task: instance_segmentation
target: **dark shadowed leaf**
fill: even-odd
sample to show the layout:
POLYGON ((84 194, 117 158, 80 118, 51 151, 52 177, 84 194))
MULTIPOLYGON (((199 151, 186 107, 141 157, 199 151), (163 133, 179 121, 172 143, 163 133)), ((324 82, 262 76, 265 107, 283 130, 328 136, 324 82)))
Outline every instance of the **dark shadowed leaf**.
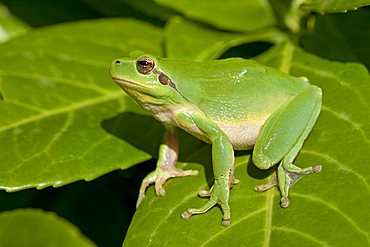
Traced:
POLYGON ((318 55, 329 59, 341 61, 348 61, 361 62, 370 68, 370 46, 369 44, 370 32, 366 31, 370 25, 370 8, 363 8, 355 12, 352 11, 346 14, 341 14, 321 15, 317 16, 316 24, 313 30, 304 34, 301 39, 301 44, 304 49, 318 55))
POLYGON ((61 247, 69 246, 70 247, 90 247, 97 246, 80 233, 80 232, 74 225, 52 213, 44 212, 40 210, 32 209, 21 209, 12 211, 4 212, 0 214, 0 230, 1 234, 0 243, 0 247, 6 247, 10 246, 19 247, 23 246, 32 247, 46 246, 61 247))
POLYGON ((370 5, 370 0, 350 0, 352 1, 344 0, 303 0, 305 1, 301 1, 303 6, 302 5, 302 9, 314 12, 318 12, 323 14, 326 13, 331 13, 346 12, 349 10, 356 10, 361 7, 368 5, 370 5))

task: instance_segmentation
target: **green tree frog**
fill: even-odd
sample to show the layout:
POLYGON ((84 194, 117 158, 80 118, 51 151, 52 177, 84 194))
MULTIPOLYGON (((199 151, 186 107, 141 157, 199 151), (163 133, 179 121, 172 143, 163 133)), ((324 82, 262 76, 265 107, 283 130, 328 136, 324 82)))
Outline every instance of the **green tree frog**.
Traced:
POLYGON ((157 168, 144 179, 140 190, 137 205, 143 200, 146 188, 154 183, 157 196, 165 196, 164 184, 169 178, 196 175, 197 171, 180 169, 175 166, 178 156, 178 140, 175 128, 179 128, 212 145, 212 164, 215 183, 209 191, 201 190, 198 195, 209 198, 202 208, 188 208, 181 216, 186 219, 195 214, 203 214, 218 203, 223 214, 222 225, 226 226, 230 225, 230 212, 229 199, 231 186, 239 182, 234 176, 234 150, 244 150, 253 149, 252 161, 259 169, 268 169, 278 163, 278 168, 269 183, 255 187, 255 191, 265 191, 277 185, 281 193, 281 207, 289 207, 288 193, 291 187, 302 176, 321 171, 321 165, 316 165, 301 169, 293 164, 294 160, 313 127, 320 112, 322 95, 320 88, 310 84, 306 78, 297 78, 250 60, 239 58, 233 58, 201 62, 161 58, 136 52, 129 57, 118 59, 112 62, 110 69, 111 77, 122 89, 165 126, 164 140, 159 149, 157 168))

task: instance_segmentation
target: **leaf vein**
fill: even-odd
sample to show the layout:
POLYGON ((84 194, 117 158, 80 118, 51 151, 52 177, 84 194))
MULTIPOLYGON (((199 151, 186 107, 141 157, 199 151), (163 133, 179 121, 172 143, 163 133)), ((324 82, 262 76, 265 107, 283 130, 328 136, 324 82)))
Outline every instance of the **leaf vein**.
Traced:
POLYGON ((8 174, 14 171, 23 165, 24 165, 24 163, 40 156, 43 154, 47 153, 51 148, 61 137, 68 129, 72 124, 73 122, 74 116, 74 112, 72 111, 70 112, 68 112, 68 114, 64 124, 61 128, 59 132, 54 133, 54 136, 50 138, 50 139, 49 143, 45 146, 45 148, 29 157, 25 159, 21 159, 23 160, 18 164, 16 165, 6 172, 8 174))
POLYGON ((82 89, 90 90, 98 92, 101 94, 108 94, 112 92, 110 91, 98 86, 85 83, 85 84, 77 80, 63 78, 55 76, 52 76, 40 74, 31 74, 15 72, 8 72, 0 71, 0 75, 3 76, 13 77, 25 79, 40 80, 48 80, 56 82, 63 85, 78 87, 82 89))
POLYGON ((116 100, 120 97, 122 97, 122 93, 120 92, 117 92, 113 93, 90 99, 78 102, 79 103, 74 103, 70 105, 59 108, 55 108, 55 109, 38 114, 36 114, 13 123, 3 126, 0 128, 0 132, 4 131, 18 127, 22 125, 28 124, 46 118, 72 111, 84 108, 101 103, 112 100, 116 100))
POLYGON ((349 216, 340 210, 337 206, 330 202, 323 200, 320 198, 311 196, 311 195, 296 193, 297 192, 292 192, 292 195, 300 197, 317 203, 320 203, 338 214, 344 218, 348 223, 362 235, 364 235, 370 245, 370 238, 369 233, 364 230, 349 216))
POLYGON ((266 206, 265 227, 265 233, 264 237, 263 246, 266 247, 270 246, 271 233, 272 221, 272 210, 273 206, 274 194, 273 190, 268 190, 270 191, 265 192, 267 196, 266 197, 266 206))
MULTIPOLYGON (((151 241, 154 236, 157 235, 159 229, 161 225, 163 225, 167 220, 173 213, 173 212, 183 204, 188 201, 195 196, 194 195, 193 193, 192 193, 187 196, 183 198, 182 199, 176 206, 170 209, 169 210, 166 216, 161 219, 162 220, 157 223, 159 223, 153 230, 149 238, 149 246, 151 245, 152 241, 151 241)), ((204 185, 202 184, 203 185, 196 190, 198 191, 202 189, 204 185)))
POLYGON ((370 144, 370 141, 365 133, 366 132, 362 129, 361 124, 357 123, 351 119, 351 118, 347 116, 343 116, 339 113, 326 106, 324 106, 323 105, 322 110, 326 111, 330 113, 339 119, 348 123, 351 124, 354 129, 360 131, 361 134, 364 139, 364 141, 368 144, 370 144))
POLYGON ((237 225, 238 224, 242 222, 247 219, 259 214, 268 209, 266 208, 261 208, 261 209, 251 212, 248 214, 244 216, 238 220, 232 223, 229 227, 225 228, 224 229, 219 231, 219 232, 215 234, 201 245, 203 247, 210 242, 215 239, 219 236, 223 234, 227 231, 231 229, 237 225))
POLYGON ((331 72, 327 71, 321 70, 317 67, 314 68, 312 67, 307 66, 298 62, 297 62, 293 65, 303 70, 307 70, 312 72, 312 73, 320 76, 323 77, 329 78, 333 80, 336 80, 341 86, 346 88, 354 93, 359 98, 361 103, 367 108, 369 108, 369 106, 367 103, 367 102, 360 93, 349 84, 345 81, 340 78, 336 75, 331 72))
POLYGON ((342 163, 341 163, 336 159, 328 154, 325 154, 321 153, 311 150, 304 149, 299 152, 317 156, 329 162, 330 163, 337 165, 338 168, 345 171, 353 174, 364 184, 368 191, 370 191, 370 187, 366 180, 366 178, 362 175, 358 173, 342 163))
POLYGON ((321 246, 329 247, 331 245, 329 245, 325 242, 318 239, 311 235, 301 231, 299 231, 289 227, 279 227, 273 226, 272 229, 274 231, 282 231, 290 233, 293 233, 299 235, 304 238, 304 239, 309 240, 318 244, 321 246))
POLYGON ((10 100, 6 100, 6 102, 11 104, 19 106, 33 111, 41 113, 45 112, 45 109, 43 109, 38 107, 27 105, 21 102, 10 100))

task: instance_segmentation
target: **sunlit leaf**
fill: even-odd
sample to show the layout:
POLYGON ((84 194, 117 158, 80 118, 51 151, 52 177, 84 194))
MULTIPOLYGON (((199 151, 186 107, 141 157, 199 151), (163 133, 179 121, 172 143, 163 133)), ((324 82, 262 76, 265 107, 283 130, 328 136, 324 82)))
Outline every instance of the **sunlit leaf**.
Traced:
POLYGON ((314 128, 295 161, 296 164, 303 167, 318 164, 323 166, 323 172, 301 179, 292 189, 290 194, 291 204, 286 210, 279 206, 280 196, 277 188, 264 193, 257 193, 252 190, 254 185, 267 182, 272 171, 260 171, 251 162, 249 153, 237 153, 235 176, 240 179, 240 184, 233 187, 231 191, 230 204, 232 212, 231 226, 225 228, 221 226, 221 208, 215 207, 204 215, 194 216, 187 221, 181 219, 179 214, 190 207, 199 207, 208 199, 200 199, 196 193, 201 189, 207 189, 212 183, 212 177, 210 160, 204 160, 204 155, 210 157, 209 146, 198 147, 190 156, 182 158, 181 167, 201 170, 198 176, 171 180, 166 185, 167 195, 163 198, 155 197, 153 187, 148 190, 147 196, 136 212, 126 237, 124 246, 161 246, 165 245, 188 246, 321 246, 368 246, 370 242, 369 233, 370 216, 367 212, 370 204, 370 175, 368 171, 370 147, 370 110, 369 103, 370 80, 368 71, 361 64, 330 62, 309 54, 288 43, 275 47, 258 58, 259 61, 297 76, 305 76, 314 84, 323 88, 323 109, 314 128))
MULTIPOLYGON (((182 0, 154 0, 157 2, 182 13, 186 16, 210 24, 210 25, 218 28, 236 31, 240 31, 244 32, 274 25, 276 21, 273 11, 268 0, 246 0, 242 1, 236 0, 227 1, 217 0, 204 0, 200 1, 182 0)), ((194 38, 197 37, 190 35, 194 38)))
POLYGON ((30 27, 25 23, 19 19, 13 16, 5 6, 1 3, 0 4, 0 43, 7 41, 12 38, 22 34, 26 32, 30 27))
MULTIPOLYGON (((161 30, 148 24, 133 20, 116 20, 112 19, 60 25, 32 32, 0 47, 0 188, 12 191, 33 187, 59 186, 81 179, 90 180, 116 169, 124 169, 150 158, 149 153, 138 149, 128 141, 136 138, 136 132, 132 130, 126 133, 126 141, 118 138, 112 133, 121 128, 135 128, 136 124, 127 115, 117 115, 123 111, 141 111, 109 77, 109 65, 116 58, 128 55, 132 50, 141 49, 157 55, 161 55, 161 30), (125 123, 122 127, 114 125, 112 119, 126 117, 125 123)), ((149 136, 150 131, 141 137, 149 136)))

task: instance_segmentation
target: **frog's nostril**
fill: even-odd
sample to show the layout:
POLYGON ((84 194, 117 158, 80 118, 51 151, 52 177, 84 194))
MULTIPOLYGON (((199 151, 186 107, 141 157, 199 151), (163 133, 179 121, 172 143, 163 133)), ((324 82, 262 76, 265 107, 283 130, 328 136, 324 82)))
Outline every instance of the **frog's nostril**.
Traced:
POLYGON ((116 60, 115 63, 117 65, 121 64, 121 61, 120 60, 116 60))

